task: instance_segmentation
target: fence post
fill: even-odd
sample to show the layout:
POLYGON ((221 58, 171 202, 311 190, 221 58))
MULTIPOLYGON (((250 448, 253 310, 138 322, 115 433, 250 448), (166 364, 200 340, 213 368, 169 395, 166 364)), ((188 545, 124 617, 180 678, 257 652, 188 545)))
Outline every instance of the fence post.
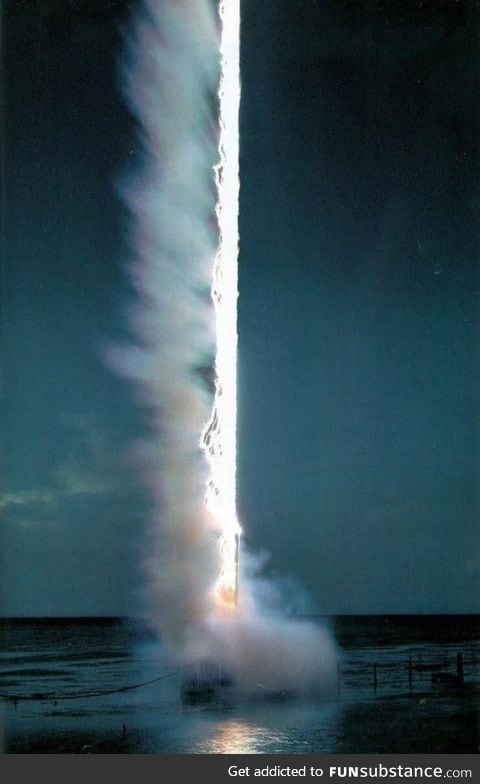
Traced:
POLYGON ((464 681, 463 653, 459 652, 457 654, 457 680, 459 685, 463 685, 464 681))

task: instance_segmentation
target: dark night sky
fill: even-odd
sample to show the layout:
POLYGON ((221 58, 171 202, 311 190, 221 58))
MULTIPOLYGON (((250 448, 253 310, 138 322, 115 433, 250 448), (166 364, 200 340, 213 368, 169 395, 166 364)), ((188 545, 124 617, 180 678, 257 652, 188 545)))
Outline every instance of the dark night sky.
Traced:
MULTIPOLYGON (((341 0, 244 0, 242 39, 240 334, 239 507, 248 545, 271 553, 271 572, 296 576, 312 594, 316 610, 327 612, 478 612, 478 294, 478 41, 479 3, 468 2, 348 2, 341 0)), ((136 609, 143 522, 148 503, 123 455, 143 426, 142 411, 133 403, 133 390, 103 367, 100 349, 126 329, 121 319, 131 295, 124 270, 127 254, 125 216, 115 188, 134 151, 132 122, 119 96, 117 61, 126 1, 12 0, 5 5, 5 166, 2 332, 4 358, 5 478, 2 498, 3 608, 7 614, 119 614, 136 609)))

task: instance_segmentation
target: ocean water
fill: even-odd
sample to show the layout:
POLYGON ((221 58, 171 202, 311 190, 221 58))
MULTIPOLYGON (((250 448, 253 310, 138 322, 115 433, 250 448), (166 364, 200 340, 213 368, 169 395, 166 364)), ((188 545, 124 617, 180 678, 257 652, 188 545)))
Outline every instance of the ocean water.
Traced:
POLYGON ((161 645, 140 622, 129 619, 16 619, 0 621, 0 749, 7 753, 352 753, 465 753, 479 751, 480 656, 478 616, 338 616, 318 621, 330 624, 339 646, 338 677, 329 698, 320 702, 291 699, 220 704, 183 705, 181 698, 182 673, 175 673, 161 645), (455 681, 458 653, 462 656, 465 683, 460 687, 455 681))

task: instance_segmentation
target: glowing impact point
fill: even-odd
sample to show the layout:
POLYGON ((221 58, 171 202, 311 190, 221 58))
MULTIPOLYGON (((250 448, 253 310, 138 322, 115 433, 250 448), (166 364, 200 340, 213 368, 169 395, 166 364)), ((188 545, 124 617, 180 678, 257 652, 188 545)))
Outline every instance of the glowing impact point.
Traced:
POLYGON ((210 470, 205 501, 221 532, 219 541, 221 569, 215 588, 215 596, 224 606, 235 607, 238 601, 239 541, 241 531, 236 514, 236 432, 237 410, 237 336, 239 171, 239 134, 238 121, 240 97, 240 0, 221 0, 219 10, 222 27, 220 47, 221 67, 219 90, 219 162, 215 168, 215 181, 218 193, 216 208, 219 231, 219 243, 213 270, 212 293, 215 315, 216 348, 215 361, 215 393, 211 416, 202 434, 201 446, 206 456, 210 470))

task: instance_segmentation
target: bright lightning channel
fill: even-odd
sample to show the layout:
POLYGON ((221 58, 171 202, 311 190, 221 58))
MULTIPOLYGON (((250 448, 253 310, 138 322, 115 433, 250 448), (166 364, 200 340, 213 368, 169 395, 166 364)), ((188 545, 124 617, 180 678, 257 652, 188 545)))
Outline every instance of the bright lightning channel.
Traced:
POLYGON ((238 272, 239 153, 240 57, 240 0, 221 0, 219 10, 222 27, 220 47, 221 69, 219 88, 219 161, 215 168, 215 179, 217 190, 216 212, 219 230, 219 242, 213 269, 212 293, 215 315, 216 349, 215 362, 215 393, 211 416, 202 434, 201 445, 207 459, 210 471, 205 500, 208 509, 213 516, 220 532, 219 542, 221 569, 215 588, 215 596, 220 603, 228 607, 235 607, 238 599, 238 564, 240 528, 236 509, 236 448, 237 398, 237 318, 238 272))

